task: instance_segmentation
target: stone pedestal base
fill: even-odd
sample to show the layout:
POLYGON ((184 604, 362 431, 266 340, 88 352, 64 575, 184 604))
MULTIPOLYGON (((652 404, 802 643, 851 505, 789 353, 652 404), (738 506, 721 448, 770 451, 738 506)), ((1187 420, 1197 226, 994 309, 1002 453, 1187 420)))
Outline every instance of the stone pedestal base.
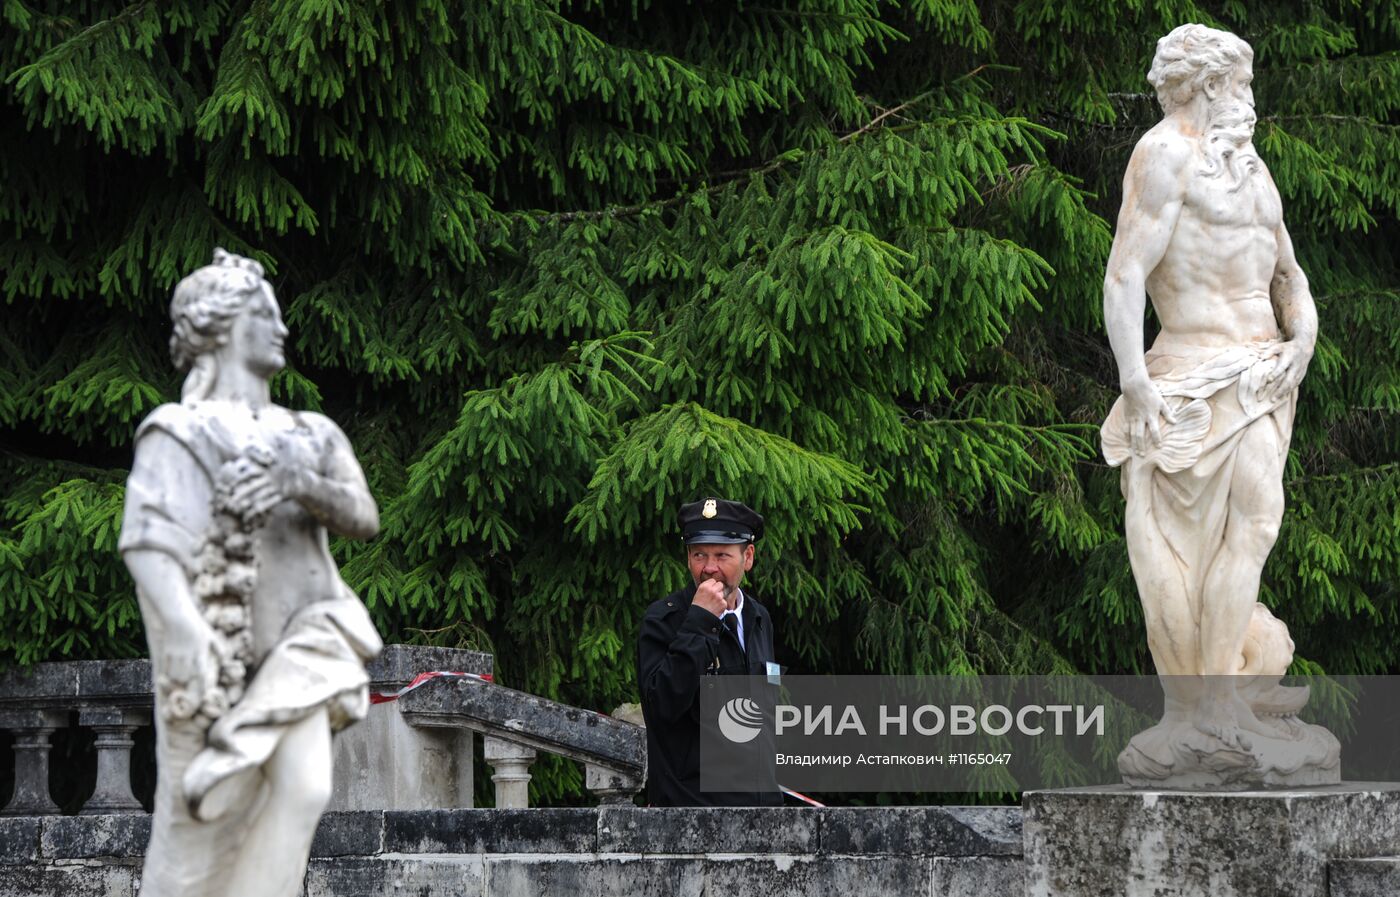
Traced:
POLYGON ((1400 784, 1347 783, 1321 788, 1227 793, 1131 790, 1123 786, 1030 792, 1024 796, 1024 833, 1027 897, 1328 897, 1328 860, 1384 856, 1400 853, 1400 784))

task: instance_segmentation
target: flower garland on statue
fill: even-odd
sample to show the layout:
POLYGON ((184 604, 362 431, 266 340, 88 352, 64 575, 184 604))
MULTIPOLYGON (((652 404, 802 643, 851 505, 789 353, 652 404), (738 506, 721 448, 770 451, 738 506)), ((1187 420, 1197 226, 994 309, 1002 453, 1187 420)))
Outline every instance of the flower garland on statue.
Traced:
POLYGON ((267 514, 236 510, 233 501, 237 485, 274 461, 270 452, 256 445, 240 456, 222 465, 216 478, 211 523, 195 560, 196 573, 192 586, 197 607, 214 632, 213 649, 218 669, 216 684, 206 687, 200 696, 187 684, 172 689, 162 707, 165 720, 192 720, 205 729, 242 699, 253 660, 252 597, 257 585, 256 530, 261 527, 267 514))

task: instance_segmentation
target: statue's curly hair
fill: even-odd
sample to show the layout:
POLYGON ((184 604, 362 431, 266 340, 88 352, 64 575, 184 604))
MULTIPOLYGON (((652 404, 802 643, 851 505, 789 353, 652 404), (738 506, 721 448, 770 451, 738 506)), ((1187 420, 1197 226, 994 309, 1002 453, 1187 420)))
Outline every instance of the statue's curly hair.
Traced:
POLYGON ((1176 28, 1158 41, 1157 48, 1147 79, 1154 87, 1164 113, 1169 114, 1189 101, 1194 94, 1201 90, 1208 79, 1217 76, 1229 76, 1240 62, 1252 62, 1253 52, 1249 45, 1234 34, 1198 24, 1185 24, 1176 28))
POLYGON ((213 384, 213 361, 209 354, 224 342, 237 315, 250 300, 266 287, 263 266, 256 261, 216 248, 212 264, 198 269, 181 280, 176 286, 170 308, 173 329, 169 345, 172 360, 178 370, 192 369, 182 389, 182 399, 188 401, 202 399, 213 384))

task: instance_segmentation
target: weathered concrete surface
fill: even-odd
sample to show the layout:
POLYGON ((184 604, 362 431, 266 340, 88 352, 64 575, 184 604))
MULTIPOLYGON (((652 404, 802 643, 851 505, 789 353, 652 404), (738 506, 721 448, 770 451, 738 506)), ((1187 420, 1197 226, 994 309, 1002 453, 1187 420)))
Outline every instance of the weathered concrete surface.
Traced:
POLYGON ((893 807, 889 808, 833 808, 822 811, 822 849, 834 853, 909 854, 944 856, 1020 855, 1022 850, 1021 809, 1013 807, 893 807))
POLYGON ((483 894, 485 878, 483 859, 479 856, 417 856, 413 857, 386 857, 311 861, 304 886, 305 897, 443 897, 459 895, 470 897, 483 894))
POLYGON ((1371 859, 1334 860, 1329 865, 1329 875, 1330 897, 1395 897, 1400 894, 1400 856, 1371 859))
POLYGON ((10 668, 0 673, 0 705, 47 709, 62 709, 96 701, 124 706, 151 706, 152 692, 150 665, 148 660, 113 660, 109 661, 69 661, 36 664, 27 668, 10 668))
POLYGON ((69 866, 45 867, 24 867, 6 871, 0 878, 0 897, 135 897, 140 865, 124 864, 78 864, 69 866))
POLYGON ((312 844, 311 856, 327 858, 376 855, 384 852, 384 813, 376 811, 346 812, 329 811, 323 814, 312 844))
MULTIPOLYGON (((473 802, 473 734, 455 729, 413 726, 402 716, 399 702, 372 705, 365 720, 335 736, 334 782, 330 809, 340 811, 371 810, 414 810, 447 807, 471 807, 473 802)), ((390 644, 367 667, 372 692, 390 694, 407 685, 422 672, 445 671, 491 675, 494 667, 491 654, 458 649, 390 644)))
POLYGON ((746 808, 740 816, 725 808, 657 808, 607 807, 598 812, 598 851, 605 853, 638 854, 817 854, 820 850, 819 830, 821 814, 836 811, 811 808, 746 808))
POLYGON ((590 808, 543 808, 539 809, 488 809, 405 812, 385 812, 384 852, 389 854, 466 853, 592 854, 597 852, 598 809, 590 808))
POLYGON ((931 897, 1023 897, 1025 882, 1025 871, 1021 856, 970 856, 966 857, 936 857, 932 861, 931 897))
POLYGON ((143 855, 150 837, 152 816, 146 814, 116 814, 69 817, 53 817, 45 819, 40 840, 42 857, 52 860, 80 860, 107 857, 138 857, 143 855))
POLYGON ((378 657, 367 665, 373 691, 386 691, 385 686, 402 687, 412 681, 418 674, 436 671, 462 672, 484 675, 492 674, 494 670, 493 657, 488 653, 459 649, 395 644, 386 646, 378 657))
MULTIPOLYGON (((153 693, 149 660, 143 659, 128 660, 68 661, 41 663, 25 668, 10 668, 0 672, 0 704, 13 704, 28 707, 75 706, 86 699, 108 699, 121 704, 127 698, 131 703, 150 705, 153 693)), ((403 687, 419 673, 431 671, 452 671, 486 674, 493 673, 493 658, 487 653, 457 649, 389 644, 367 667, 373 690, 384 690, 381 686, 403 687)))
POLYGON ((1353 784, 1306 790, 1221 793, 1129 790, 1123 787, 1074 789, 1026 793, 1024 825, 1027 897, 1328 897, 1328 861, 1335 858, 1370 857, 1400 853, 1400 784, 1353 784))
MULTIPOLYGON (((1020 897, 1017 808, 842 808, 647 809, 630 807, 556 809, 399 811, 328 813, 321 821, 305 883, 305 897, 584 897, 702 895, 805 897, 851 894, 861 897, 1020 897)), ((110 816, 0 819, 0 891, 0 897, 132 897, 150 817, 110 816)))
POLYGON ((403 717, 396 703, 372 704, 364 720, 335 735, 332 797, 329 809, 343 811, 366 810, 415 810, 439 807, 471 807, 473 802, 473 735, 470 731, 413 726, 403 717))
MULTIPOLYGON (((13 818, 0 818, 0 865, 21 864, 33 863, 40 858, 40 840, 43 820, 39 817, 15 817, 13 818)), ((4 870, 0 870, 1 878, 4 870)))
POLYGON ((633 897, 700 897, 704 895, 761 895, 765 897, 829 897, 834 894, 906 896, 929 893, 929 859, 910 857, 826 857, 775 855, 763 857, 715 857, 711 858, 612 856, 585 862, 573 858, 517 857, 487 859, 489 897, 554 894, 599 897, 626 895, 633 897))

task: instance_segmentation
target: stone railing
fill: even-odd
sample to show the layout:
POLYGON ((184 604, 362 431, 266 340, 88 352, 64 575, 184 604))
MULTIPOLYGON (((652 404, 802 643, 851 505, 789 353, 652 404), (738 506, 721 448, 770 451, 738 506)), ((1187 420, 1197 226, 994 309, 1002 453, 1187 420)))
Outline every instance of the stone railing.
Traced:
POLYGON ((563 756, 585 764, 585 786, 605 804, 630 803, 645 779, 646 754, 645 733, 638 725, 588 710, 577 708, 475 679, 446 679, 433 681, 399 700, 402 718, 412 726, 474 732, 484 737, 484 760, 493 767, 497 808, 523 808, 528 806, 529 769, 539 751, 563 756))
POLYGON ((39 664, 29 670, 0 673, 0 727, 12 733, 15 762, 13 795, 0 814, 6 816, 54 815, 61 812, 49 793, 51 735, 73 723, 94 731, 97 773, 95 790, 80 810, 83 815, 144 812, 131 786, 131 755, 136 729, 150 724, 152 703, 149 664, 142 660, 125 661, 92 661, 39 664))
MULTIPOLYGON (((645 774, 645 734, 639 726, 476 679, 433 679, 393 702, 372 705, 367 719, 337 736, 332 810, 419 810, 472 807, 475 736, 483 736, 482 757, 494 770, 496 807, 527 807, 531 764, 541 750, 585 763, 587 787, 604 803, 627 803, 640 788, 645 774)), ((50 756, 54 732, 76 726, 93 732, 96 757, 96 787, 81 809, 82 814, 142 813, 144 808, 132 789, 132 750, 137 729, 151 725, 152 691, 147 660, 46 663, 0 674, 0 728, 13 734, 14 792, 0 816, 56 816, 61 810, 50 795, 50 756)), ((391 644, 370 667, 371 692, 388 694, 400 690, 422 672, 447 671, 489 675, 494 669, 489 653, 391 644)))

